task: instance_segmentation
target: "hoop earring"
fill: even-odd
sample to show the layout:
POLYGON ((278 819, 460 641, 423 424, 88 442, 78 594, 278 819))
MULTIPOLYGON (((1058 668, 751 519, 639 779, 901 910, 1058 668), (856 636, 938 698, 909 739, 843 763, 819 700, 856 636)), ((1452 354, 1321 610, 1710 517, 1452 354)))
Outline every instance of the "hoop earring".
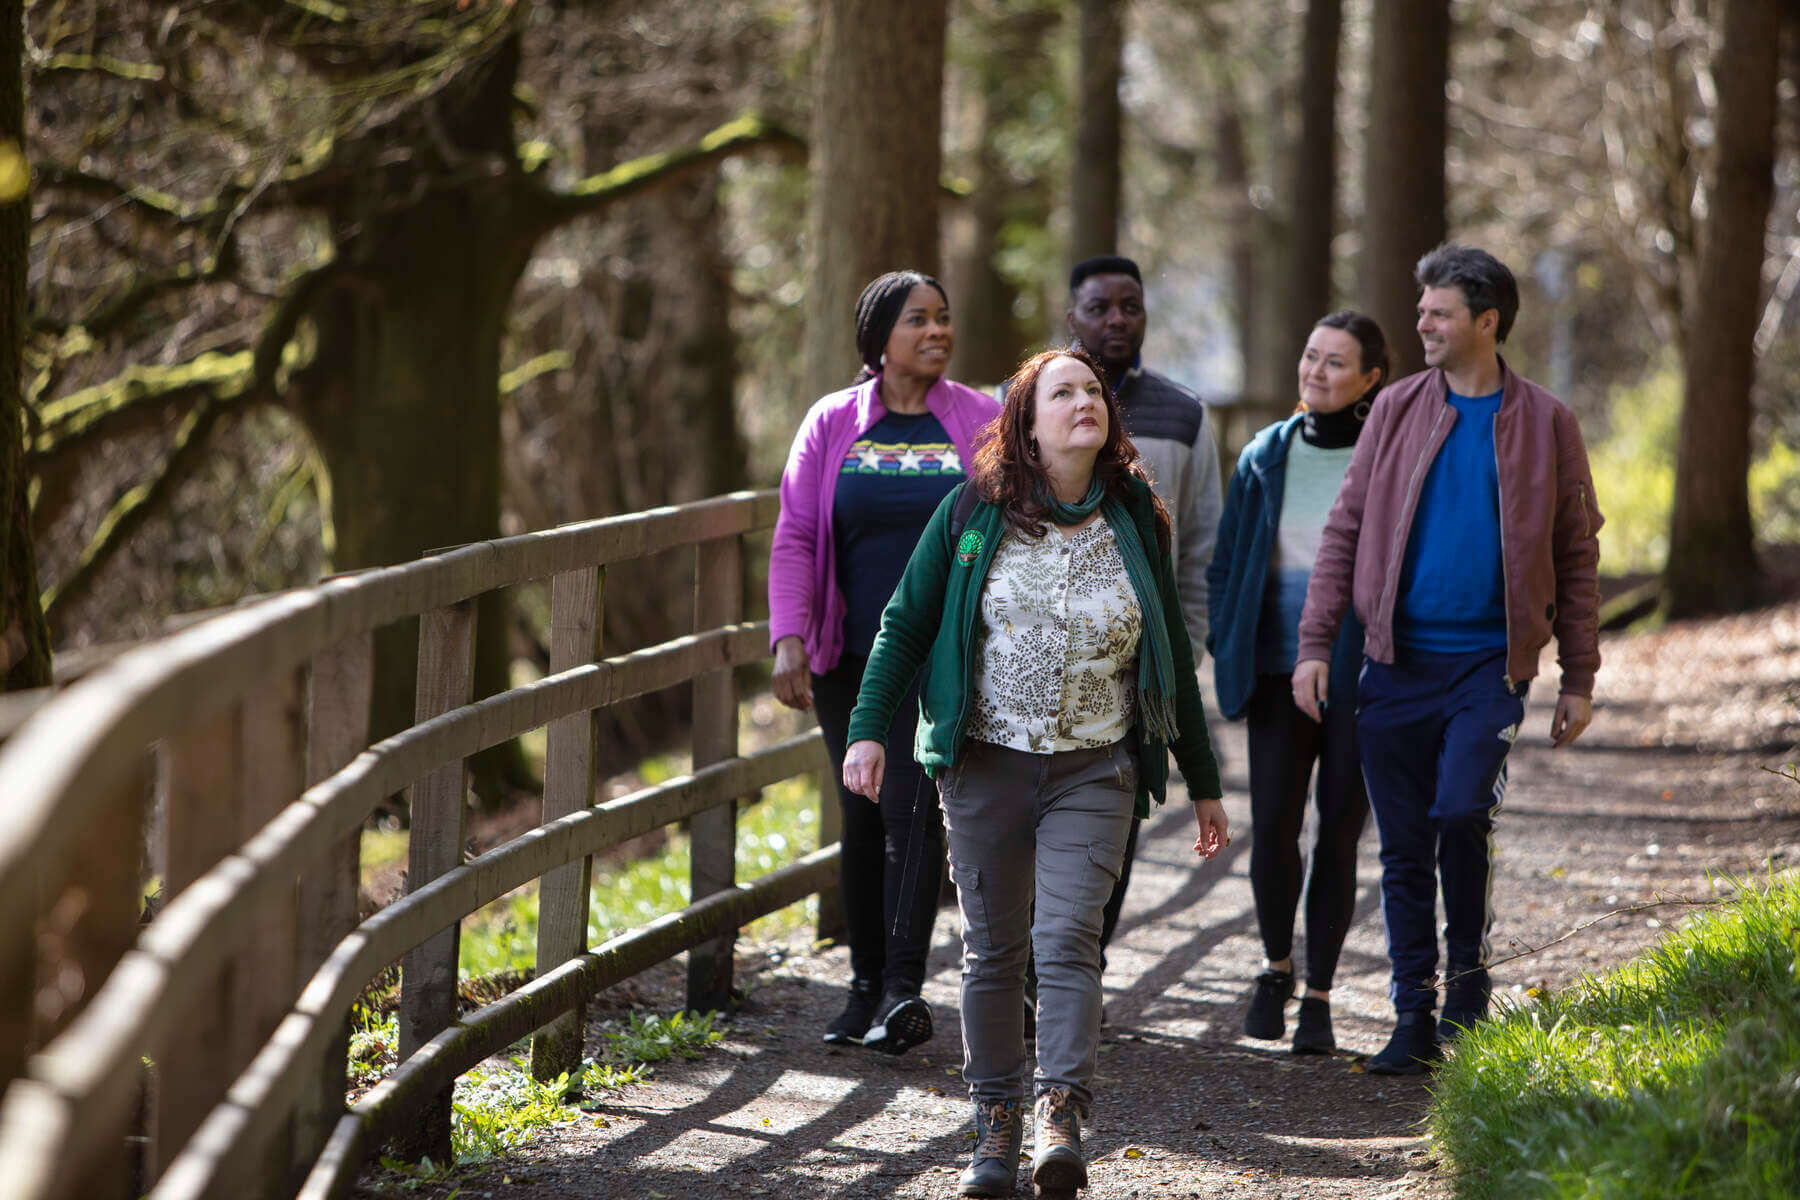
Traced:
POLYGON ((1355 417, 1358 421, 1366 420, 1369 415, 1372 408, 1372 401, 1365 399, 1356 403, 1352 410, 1355 417))

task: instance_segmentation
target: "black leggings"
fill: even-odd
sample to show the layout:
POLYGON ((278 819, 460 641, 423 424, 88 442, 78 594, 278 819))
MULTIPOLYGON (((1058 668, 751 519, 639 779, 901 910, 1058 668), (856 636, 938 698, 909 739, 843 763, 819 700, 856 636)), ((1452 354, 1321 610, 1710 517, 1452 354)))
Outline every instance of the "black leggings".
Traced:
POLYGON ((919 705, 916 681, 899 704, 887 734, 885 768, 879 805, 842 787, 842 769, 849 722, 867 659, 845 655, 829 674, 813 676, 815 708, 837 781, 843 821, 840 888, 854 976, 859 983, 879 983, 885 993, 917 994, 922 984, 945 863, 942 820, 936 790, 912 756, 919 705), (906 879, 910 849, 913 857, 911 879, 906 879))
POLYGON ((1357 843, 1370 810, 1356 740, 1354 704, 1342 700, 1326 708, 1323 724, 1313 722, 1294 705, 1289 675, 1260 674, 1247 710, 1249 772, 1253 838, 1249 870, 1265 956, 1275 962, 1292 955, 1295 914, 1304 879, 1306 895, 1306 985, 1319 990, 1329 990, 1354 910, 1357 843), (1319 815, 1309 878, 1300 846, 1309 782, 1316 760, 1319 765, 1315 799, 1319 815))

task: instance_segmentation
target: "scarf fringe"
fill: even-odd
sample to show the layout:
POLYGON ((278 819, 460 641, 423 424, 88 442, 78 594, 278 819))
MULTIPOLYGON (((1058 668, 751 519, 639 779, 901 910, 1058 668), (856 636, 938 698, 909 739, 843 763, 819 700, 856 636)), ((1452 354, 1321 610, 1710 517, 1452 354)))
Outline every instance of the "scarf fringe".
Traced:
POLYGON ((1151 736, 1166 745, 1172 745, 1179 735, 1172 704, 1167 696, 1148 694, 1140 688, 1138 697, 1142 719, 1151 736))

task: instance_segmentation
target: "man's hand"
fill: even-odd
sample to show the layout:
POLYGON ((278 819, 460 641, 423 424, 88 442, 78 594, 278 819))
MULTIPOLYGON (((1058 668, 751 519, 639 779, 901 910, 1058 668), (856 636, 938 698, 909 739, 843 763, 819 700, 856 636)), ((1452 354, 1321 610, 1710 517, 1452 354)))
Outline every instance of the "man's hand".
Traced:
POLYGON ((1297 663, 1291 682, 1294 702, 1299 709, 1315 722, 1322 722, 1329 681, 1329 664, 1322 660, 1304 660, 1297 663))
POLYGON ((847 747, 843 771, 843 784, 851 792, 865 796, 872 802, 879 803, 879 792, 885 769, 885 749, 881 744, 872 740, 860 740, 847 747))
POLYGON ((1217 798, 1201 798, 1192 801, 1198 829, 1194 850, 1202 859, 1211 860, 1230 843, 1227 819, 1221 800, 1217 798))
POLYGON ((1592 718, 1592 701, 1587 698, 1563 693, 1558 698, 1551 726, 1552 747, 1560 747, 1574 742, 1588 726, 1592 718))
POLYGON ((778 701, 790 708, 805 711, 812 707, 812 686, 809 659, 802 638, 791 635, 782 638, 776 643, 772 690, 778 701))

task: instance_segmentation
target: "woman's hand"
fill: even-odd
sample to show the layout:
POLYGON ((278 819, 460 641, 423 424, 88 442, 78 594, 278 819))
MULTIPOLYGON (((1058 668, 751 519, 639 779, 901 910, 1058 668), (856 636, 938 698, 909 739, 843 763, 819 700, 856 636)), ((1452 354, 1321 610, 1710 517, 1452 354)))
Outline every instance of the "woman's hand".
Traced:
POLYGON ((1297 664, 1292 676, 1291 684, 1295 705, 1313 721, 1322 723, 1329 687, 1329 664, 1323 660, 1303 660, 1297 664))
POLYGON ((879 803, 879 792, 885 769, 885 750, 882 744, 871 740, 861 740, 851 744, 846 751, 843 770, 843 783, 848 790, 866 797, 873 802, 879 803))
POLYGON ((1217 798, 1201 798, 1192 801, 1199 833, 1193 848, 1203 859, 1210 860, 1230 844, 1227 819, 1221 800, 1217 798))
POLYGON ((772 689, 778 701, 790 708, 805 711, 812 708, 812 687, 809 657, 802 640, 797 634, 781 638, 776 644, 772 689))

